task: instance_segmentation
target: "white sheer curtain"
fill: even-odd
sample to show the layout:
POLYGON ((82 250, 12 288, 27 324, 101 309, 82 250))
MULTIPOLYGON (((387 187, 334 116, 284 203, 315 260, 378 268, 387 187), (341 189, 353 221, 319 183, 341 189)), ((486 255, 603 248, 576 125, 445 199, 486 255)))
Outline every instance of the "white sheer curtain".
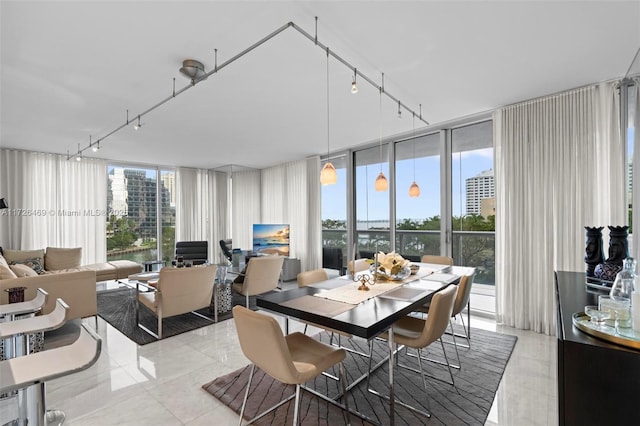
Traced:
POLYGON ((584 226, 626 225, 625 176, 624 153, 619 131, 618 97, 613 84, 604 84, 568 92, 498 109, 494 114, 496 181, 496 314, 499 322, 515 327, 550 334, 555 333, 554 270, 584 271, 584 226))
POLYGON ((6 248, 19 249, 34 249, 50 247, 82 247, 82 264, 106 261, 107 163, 103 160, 85 158, 80 162, 67 160, 65 156, 51 154, 2 149, 0 155, 0 196, 5 197, 11 210, 0 211, 0 245, 6 248))
POLYGON ((232 175, 232 240, 233 248, 238 248, 248 250, 252 248, 253 241, 252 236, 252 224, 261 222, 261 174, 259 170, 252 171, 234 172, 232 175))
POLYGON ((180 167, 176 171, 176 241, 209 241, 209 260, 215 264, 220 258, 218 240, 229 237, 228 208, 227 174, 210 170, 196 169, 180 167))
POLYGON ((321 231, 320 188, 319 178, 320 168, 319 156, 307 159, 284 164, 258 171, 238 172, 233 174, 232 190, 233 194, 233 247, 247 249, 252 247, 252 224, 257 223, 286 223, 290 225, 290 257, 300 258, 302 270, 314 269, 321 266, 322 246, 321 231))
POLYGON ((319 168, 320 163, 319 156, 305 160, 301 160, 280 165, 262 171, 261 207, 262 215, 260 220, 264 223, 290 223, 290 257, 301 259, 301 270, 309 270, 321 267, 321 228, 319 168))

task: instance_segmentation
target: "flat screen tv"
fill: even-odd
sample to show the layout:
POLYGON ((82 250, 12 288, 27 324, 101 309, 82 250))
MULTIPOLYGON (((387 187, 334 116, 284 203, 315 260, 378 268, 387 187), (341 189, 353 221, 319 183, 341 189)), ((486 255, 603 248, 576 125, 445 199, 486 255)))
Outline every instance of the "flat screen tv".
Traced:
POLYGON ((290 228, 288 224, 253 224, 253 252, 257 254, 276 254, 284 256, 289 256, 289 246, 290 242, 289 237, 290 228))

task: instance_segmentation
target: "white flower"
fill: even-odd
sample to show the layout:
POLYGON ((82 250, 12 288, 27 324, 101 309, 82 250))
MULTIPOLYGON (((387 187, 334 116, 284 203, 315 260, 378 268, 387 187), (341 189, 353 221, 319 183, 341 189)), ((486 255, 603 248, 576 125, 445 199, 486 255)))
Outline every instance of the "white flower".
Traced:
MULTIPOLYGON (((410 261, 405 259, 400 255, 394 252, 386 254, 380 251, 377 255, 377 260, 378 266, 381 271, 389 274, 394 275, 398 273, 410 264, 410 261)), ((376 260, 374 257, 374 263, 376 260)))

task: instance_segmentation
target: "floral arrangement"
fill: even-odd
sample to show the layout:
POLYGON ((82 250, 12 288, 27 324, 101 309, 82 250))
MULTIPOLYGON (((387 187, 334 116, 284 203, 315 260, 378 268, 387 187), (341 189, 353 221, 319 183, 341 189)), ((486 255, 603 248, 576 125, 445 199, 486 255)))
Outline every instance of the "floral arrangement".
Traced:
POLYGON ((376 262, 376 258, 367 261, 372 265, 372 272, 389 279, 403 279, 410 274, 410 261, 405 259, 400 255, 394 252, 386 254, 380 251, 377 255, 377 271, 374 271, 376 262))

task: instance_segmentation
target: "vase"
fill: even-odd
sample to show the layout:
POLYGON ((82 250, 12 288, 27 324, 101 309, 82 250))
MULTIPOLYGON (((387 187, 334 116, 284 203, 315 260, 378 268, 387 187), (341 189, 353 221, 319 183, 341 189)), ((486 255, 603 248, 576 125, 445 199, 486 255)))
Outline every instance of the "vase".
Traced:
POLYGON ((376 279, 380 280, 395 281, 400 281, 410 276, 411 272, 409 265, 401 268, 393 273, 378 265, 376 269, 376 264, 372 264, 369 269, 372 275, 376 277, 376 279))

